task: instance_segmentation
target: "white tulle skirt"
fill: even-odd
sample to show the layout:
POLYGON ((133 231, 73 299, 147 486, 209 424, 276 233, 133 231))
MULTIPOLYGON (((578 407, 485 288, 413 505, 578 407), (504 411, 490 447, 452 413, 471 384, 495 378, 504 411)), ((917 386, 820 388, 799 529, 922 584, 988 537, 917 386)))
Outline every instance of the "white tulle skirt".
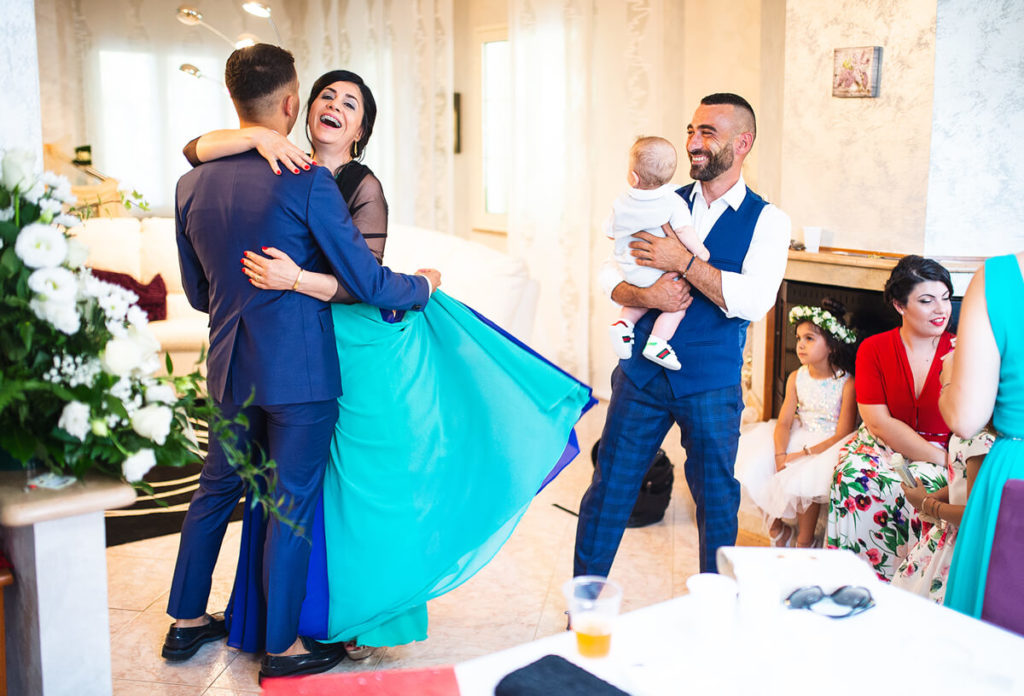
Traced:
MULTIPOLYGON (((847 438, 841 439, 826 451, 790 462, 782 471, 776 472, 774 458, 774 431, 777 422, 773 420, 757 423, 742 431, 739 441, 735 472, 736 477, 744 487, 755 504, 771 519, 777 518, 792 522, 813 503, 828 503, 829 493, 840 448, 847 438)), ((829 434, 807 430, 797 421, 792 428, 787 453, 798 452, 806 445, 812 446, 828 438, 829 434)))

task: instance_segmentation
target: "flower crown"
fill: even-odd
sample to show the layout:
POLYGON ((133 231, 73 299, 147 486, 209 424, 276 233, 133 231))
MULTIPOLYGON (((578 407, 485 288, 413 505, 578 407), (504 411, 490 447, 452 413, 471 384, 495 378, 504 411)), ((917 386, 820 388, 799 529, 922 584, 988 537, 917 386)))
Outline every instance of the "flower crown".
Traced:
POLYGON ((856 343, 856 331, 846 326, 829 311, 816 306, 798 305, 790 310, 788 319, 790 324, 798 324, 805 321, 809 321, 842 342, 848 344, 856 343))

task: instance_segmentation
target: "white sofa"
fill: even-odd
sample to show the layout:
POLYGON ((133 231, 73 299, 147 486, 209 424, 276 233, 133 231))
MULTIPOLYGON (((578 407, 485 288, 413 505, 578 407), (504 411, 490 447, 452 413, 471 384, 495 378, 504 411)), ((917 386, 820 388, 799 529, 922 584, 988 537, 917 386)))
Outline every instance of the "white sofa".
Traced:
POLYGON ((126 273, 142 283, 149 283, 158 272, 162 277, 167 289, 167 319, 151 322, 151 328, 165 351, 170 353, 176 374, 185 374, 193 369, 204 345, 208 345, 208 315, 192 308, 185 296, 180 277, 173 218, 149 218, 119 217, 115 218, 94 218, 86 220, 81 227, 74 228, 70 231, 89 247, 88 266, 98 269, 126 273))
MULTIPOLYGON (((537 306, 538 283, 529 277, 526 264, 521 260, 477 243, 428 229, 391 224, 384 262, 397 271, 412 272, 420 268, 433 267, 442 271, 442 290, 466 303, 522 340, 529 341, 537 306)), ((149 283, 158 272, 167 286, 167 319, 150 323, 165 352, 171 353, 176 373, 181 374, 191 370, 208 338, 208 315, 192 309, 181 285, 173 218, 92 218, 71 232, 89 247, 88 265, 95 268, 129 274, 141 283, 149 283)))

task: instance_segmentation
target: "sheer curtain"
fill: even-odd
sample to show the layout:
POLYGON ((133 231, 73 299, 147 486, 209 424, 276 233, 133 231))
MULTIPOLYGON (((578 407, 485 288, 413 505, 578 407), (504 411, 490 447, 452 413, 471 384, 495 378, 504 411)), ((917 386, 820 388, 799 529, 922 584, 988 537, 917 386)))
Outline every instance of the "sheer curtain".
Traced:
MULTIPOLYGON (((238 122, 222 84, 224 63, 233 47, 201 26, 185 26, 176 20, 176 4, 160 0, 36 0, 36 14, 40 44, 44 142, 56 142, 70 155, 74 146, 91 142, 97 168, 136 187, 154 204, 153 214, 168 215, 173 211, 174 183, 188 166, 180 152, 185 141, 207 130, 235 126, 238 122), (177 70, 182 63, 194 64, 211 79, 196 79, 177 70)), ((316 77, 329 69, 348 68, 361 74, 373 90, 380 110, 365 160, 381 177, 395 221, 450 231, 452 199, 452 0, 291 0, 271 4, 283 46, 294 52, 303 100, 316 77)), ((210 25, 232 38, 246 31, 268 42, 277 42, 270 24, 243 11, 239 2, 193 2, 210 25)), ((297 143, 308 148, 301 122, 290 136, 297 143)))
MULTIPOLYGON (((510 251, 527 259, 532 275, 541 281, 541 300, 533 336, 538 349, 573 374, 590 381, 599 393, 607 393, 608 377, 615 363, 605 328, 616 310, 595 287, 596 269, 612 249, 601 228, 615 197, 625 189, 629 147, 638 135, 663 135, 673 141, 681 154, 685 117, 677 109, 683 98, 673 63, 674 42, 682 43, 682 3, 645 0, 612 3, 595 0, 509 0, 509 39, 512 50, 513 94, 512 142, 514 152, 508 229, 510 251)), ((682 166, 675 179, 685 181, 686 165, 682 166)))
POLYGON ((394 221, 451 232, 453 189, 453 73, 452 0, 348 0, 309 0, 281 4, 289 22, 283 31, 286 46, 294 51, 300 70, 300 82, 308 88, 321 73, 338 68, 348 68, 360 74, 373 90, 379 113, 365 160, 382 181, 394 221))

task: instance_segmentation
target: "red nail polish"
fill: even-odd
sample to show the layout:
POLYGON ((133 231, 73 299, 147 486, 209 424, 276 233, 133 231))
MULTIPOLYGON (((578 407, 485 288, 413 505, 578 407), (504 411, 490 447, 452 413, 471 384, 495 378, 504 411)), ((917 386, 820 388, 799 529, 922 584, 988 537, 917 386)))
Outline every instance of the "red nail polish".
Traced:
POLYGON ((308 171, 310 168, 310 166, 308 165, 304 165, 304 169, 308 171))
POLYGON ((299 170, 297 168, 293 170, 293 173, 298 174, 299 172, 299 170))
POLYGON ((261 250, 263 251, 266 251, 268 247, 263 246, 262 248, 261 246, 261 250))
POLYGON ((317 165, 317 163, 314 159, 312 162, 312 165, 317 165))

